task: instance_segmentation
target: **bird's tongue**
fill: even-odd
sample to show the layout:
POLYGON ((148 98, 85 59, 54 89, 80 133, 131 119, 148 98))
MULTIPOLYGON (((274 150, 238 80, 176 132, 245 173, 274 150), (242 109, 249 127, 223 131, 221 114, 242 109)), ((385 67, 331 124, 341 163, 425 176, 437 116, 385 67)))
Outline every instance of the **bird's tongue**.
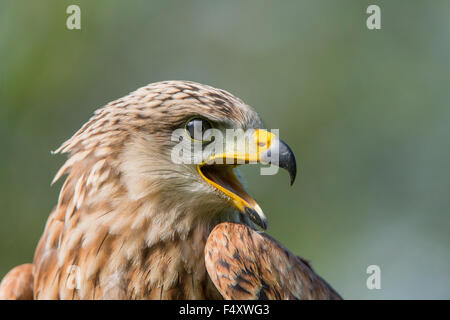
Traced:
POLYGON ((251 196, 247 193, 242 185, 236 176, 234 172, 234 166, 228 165, 206 165, 201 167, 201 170, 205 177, 221 187, 227 190, 235 195, 239 197, 249 204, 253 203, 255 202, 251 196))

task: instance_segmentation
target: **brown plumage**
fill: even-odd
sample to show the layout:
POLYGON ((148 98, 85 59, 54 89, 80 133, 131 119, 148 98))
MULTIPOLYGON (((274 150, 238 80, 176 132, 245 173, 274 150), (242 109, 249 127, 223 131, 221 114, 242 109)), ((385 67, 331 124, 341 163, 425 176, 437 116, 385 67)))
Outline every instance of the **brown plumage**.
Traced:
POLYGON ((261 300, 324 299, 336 300, 341 298, 327 283, 314 272, 308 262, 301 258, 294 255, 275 240, 266 234, 258 232, 244 225, 235 223, 221 223, 215 227, 209 236, 205 249, 205 259, 207 271, 218 290, 225 299, 261 300))
MULTIPOLYGON (((326 282, 316 275, 307 262, 293 255, 270 237, 254 230, 266 226, 265 216, 254 200, 246 193, 228 165, 217 165, 174 163, 171 159, 171 151, 178 142, 170 137, 175 129, 184 127, 186 122, 195 117, 208 120, 219 130, 231 129, 260 129, 262 123, 255 111, 236 97, 222 90, 188 81, 167 81, 148 85, 97 110, 92 118, 71 138, 54 153, 69 153, 69 158, 57 174, 54 181, 67 174, 56 207, 50 216, 36 250, 33 263, 16 267, 5 276, 0 285, 0 299, 263 299, 335 299, 340 297, 326 282), (222 186, 223 179, 229 180, 222 186)), ((295 178, 295 160, 291 151, 284 143, 280 143, 284 148, 278 165, 286 169, 295 178)), ((259 146, 266 145, 266 151, 272 150, 272 136, 263 141, 258 139, 259 146)), ((238 155, 225 152, 222 156, 238 159, 238 155)), ((252 156, 263 160, 262 151, 252 156)))

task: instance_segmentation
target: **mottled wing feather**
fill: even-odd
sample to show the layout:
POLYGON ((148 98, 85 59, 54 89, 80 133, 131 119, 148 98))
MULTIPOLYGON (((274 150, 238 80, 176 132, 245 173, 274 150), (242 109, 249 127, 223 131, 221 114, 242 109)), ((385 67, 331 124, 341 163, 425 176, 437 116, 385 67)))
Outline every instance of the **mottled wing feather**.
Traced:
POLYGON ((0 300, 33 300, 33 264, 23 264, 18 266, 13 269, 5 276, 0 284, 0 300))
POLYGON ((275 240, 266 234, 258 232, 245 225, 234 223, 221 223, 212 231, 207 241, 205 249, 205 260, 208 273, 216 287, 225 299, 284 299, 343 299, 322 278, 317 275, 306 261, 294 255, 275 240))

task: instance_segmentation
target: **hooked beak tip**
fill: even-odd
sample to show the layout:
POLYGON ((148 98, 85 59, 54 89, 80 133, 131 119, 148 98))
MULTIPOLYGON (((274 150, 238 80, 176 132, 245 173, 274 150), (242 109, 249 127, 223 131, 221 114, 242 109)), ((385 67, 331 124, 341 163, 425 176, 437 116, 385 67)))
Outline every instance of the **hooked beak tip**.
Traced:
POLYGON ((278 142, 276 143, 263 154, 261 158, 264 162, 273 164, 288 171, 290 179, 290 185, 292 186, 295 181, 297 172, 297 168, 296 159, 294 154, 291 148, 282 140, 278 138, 278 142))
POLYGON ((279 146, 279 166, 284 169, 288 171, 290 178, 290 185, 292 186, 295 181, 296 176, 297 172, 297 166, 295 156, 292 150, 285 142, 280 139, 279 146))

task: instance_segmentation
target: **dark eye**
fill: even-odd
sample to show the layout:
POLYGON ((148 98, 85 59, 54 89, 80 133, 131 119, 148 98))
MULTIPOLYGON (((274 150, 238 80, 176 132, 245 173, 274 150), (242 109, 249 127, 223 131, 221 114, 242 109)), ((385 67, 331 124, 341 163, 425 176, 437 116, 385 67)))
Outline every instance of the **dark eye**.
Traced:
POLYGON ((212 128, 212 126, 210 122, 204 119, 200 118, 193 118, 186 123, 185 129, 187 133, 190 137, 191 139, 199 141, 203 141, 205 131, 212 128))

